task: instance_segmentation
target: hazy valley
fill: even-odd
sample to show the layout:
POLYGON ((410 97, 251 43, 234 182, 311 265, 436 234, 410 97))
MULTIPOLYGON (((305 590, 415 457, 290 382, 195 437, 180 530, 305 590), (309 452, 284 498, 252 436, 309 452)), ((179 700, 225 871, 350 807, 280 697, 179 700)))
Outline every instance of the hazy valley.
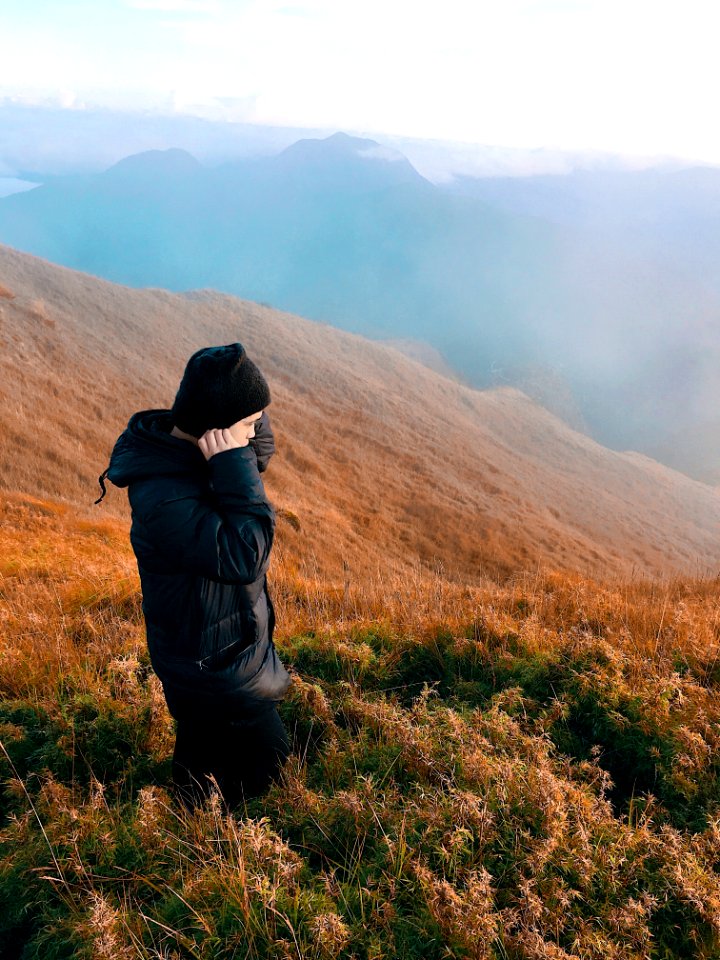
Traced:
POLYGON ((522 177, 460 177, 437 184, 420 175, 399 150, 340 133, 325 139, 301 139, 273 155, 249 156, 207 167, 184 150, 149 151, 122 159, 104 172, 55 176, 42 186, 0 199, 0 240, 17 248, 132 287, 212 288, 378 339, 419 339, 433 346, 464 381, 473 386, 515 385, 573 425, 614 449, 637 449, 699 479, 715 483, 720 477, 720 448, 717 418, 720 294, 714 279, 720 176, 711 168, 598 172, 522 177))

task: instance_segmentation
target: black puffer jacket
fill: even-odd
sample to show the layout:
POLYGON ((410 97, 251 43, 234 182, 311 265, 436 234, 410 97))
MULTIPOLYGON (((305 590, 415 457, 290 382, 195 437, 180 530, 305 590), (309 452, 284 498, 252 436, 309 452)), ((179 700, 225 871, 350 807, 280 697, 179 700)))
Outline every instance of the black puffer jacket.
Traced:
POLYGON ((283 699, 292 680, 278 656, 273 641, 275 615, 265 579, 275 532, 275 513, 267 498, 260 475, 275 447, 266 411, 256 427, 256 437, 246 446, 224 451, 206 460, 200 448, 189 441, 169 435, 173 425, 170 410, 148 409, 134 414, 115 444, 108 468, 99 479, 105 494, 104 476, 118 487, 127 487, 132 514, 131 539, 140 574, 149 651, 153 668, 163 684, 169 709, 175 716, 208 708, 242 715, 255 712, 283 699))

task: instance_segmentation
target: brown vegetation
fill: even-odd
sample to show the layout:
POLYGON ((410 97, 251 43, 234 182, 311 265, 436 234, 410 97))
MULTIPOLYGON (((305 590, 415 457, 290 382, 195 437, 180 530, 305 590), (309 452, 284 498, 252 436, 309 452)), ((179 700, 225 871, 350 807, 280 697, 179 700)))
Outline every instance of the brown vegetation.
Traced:
POLYGON ((277 549, 282 556, 316 566, 323 581, 342 583, 344 568, 356 579, 368 571, 408 577, 417 564, 441 569, 449 581, 474 584, 541 565, 599 575, 643 576, 716 572, 720 563, 720 493, 639 455, 609 451, 576 432, 513 389, 477 392, 401 355, 397 350, 316 322, 207 290, 178 295, 155 289, 133 290, 0 246, 0 279, 16 296, 0 305, 0 431, 0 486, 75 505, 88 520, 101 516, 129 520, 127 494, 112 487, 100 506, 92 506, 101 491, 96 479, 105 467, 115 439, 136 409, 171 406, 187 357, 201 345, 241 340, 267 375, 273 396, 270 412, 279 450, 265 476, 266 489, 279 514, 277 549))
POLYGON ((8 956, 148 958, 445 960, 450 957, 496 960, 710 960, 720 955, 720 733, 720 605, 717 580, 606 582, 539 569, 499 584, 461 585, 418 563, 410 575, 368 574, 336 584, 322 582, 315 564, 276 554, 268 577, 278 616, 277 647, 294 680, 280 711, 292 735, 293 753, 278 784, 232 816, 214 798, 193 816, 178 808, 168 792, 172 723, 147 658, 137 573, 124 519, 87 520, 67 503, 11 492, 0 496, 0 952, 8 956))
POLYGON ((381 344, 225 295, 126 289, 0 246, 0 431, 0 956, 32 957, 371 960, 550 960, 713 960, 720 955, 720 604, 717 578, 688 575, 716 569, 720 558, 720 493, 635 454, 612 453, 575 432, 514 390, 475 392, 381 344), (293 752, 279 783, 235 817, 215 798, 193 816, 177 808, 168 793, 173 726, 148 658, 126 493, 111 488, 101 508, 92 506, 112 444, 135 409, 170 406, 187 357, 201 345, 241 340, 269 377, 278 450, 264 478, 279 521, 268 579, 277 616, 276 645, 294 680, 280 711, 292 735, 293 752))

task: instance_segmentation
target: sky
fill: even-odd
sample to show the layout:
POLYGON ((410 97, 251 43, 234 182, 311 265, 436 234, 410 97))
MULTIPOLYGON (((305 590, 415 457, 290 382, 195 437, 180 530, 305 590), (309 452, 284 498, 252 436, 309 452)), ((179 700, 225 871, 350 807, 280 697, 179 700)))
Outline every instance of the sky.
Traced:
POLYGON ((629 155, 664 155, 720 163, 720 129, 715 121, 720 72, 713 0, 403 0, 43 0, 1 0, 0 100, 61 104, 68 109, 109 108, 178 113, 259 124, 364 131, 510 147, 609 151, 629 155))

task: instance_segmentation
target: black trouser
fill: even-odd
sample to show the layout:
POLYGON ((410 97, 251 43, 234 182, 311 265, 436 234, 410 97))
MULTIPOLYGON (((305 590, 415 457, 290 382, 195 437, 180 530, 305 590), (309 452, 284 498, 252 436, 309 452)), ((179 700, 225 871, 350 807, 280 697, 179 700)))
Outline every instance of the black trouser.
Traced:
POLYGON ((176 740, 173 757, 172 774, 176 792, 185 805, 191 808, 208 796, 212 787, 208 774, 214 775, 227 808, 233 809, 248 799, 262 795, 277 777, 290 752, 290 744, 287 731, 274 703, 270 708, 249 718, 241 719, 218 716, 177 717, 176 740))

